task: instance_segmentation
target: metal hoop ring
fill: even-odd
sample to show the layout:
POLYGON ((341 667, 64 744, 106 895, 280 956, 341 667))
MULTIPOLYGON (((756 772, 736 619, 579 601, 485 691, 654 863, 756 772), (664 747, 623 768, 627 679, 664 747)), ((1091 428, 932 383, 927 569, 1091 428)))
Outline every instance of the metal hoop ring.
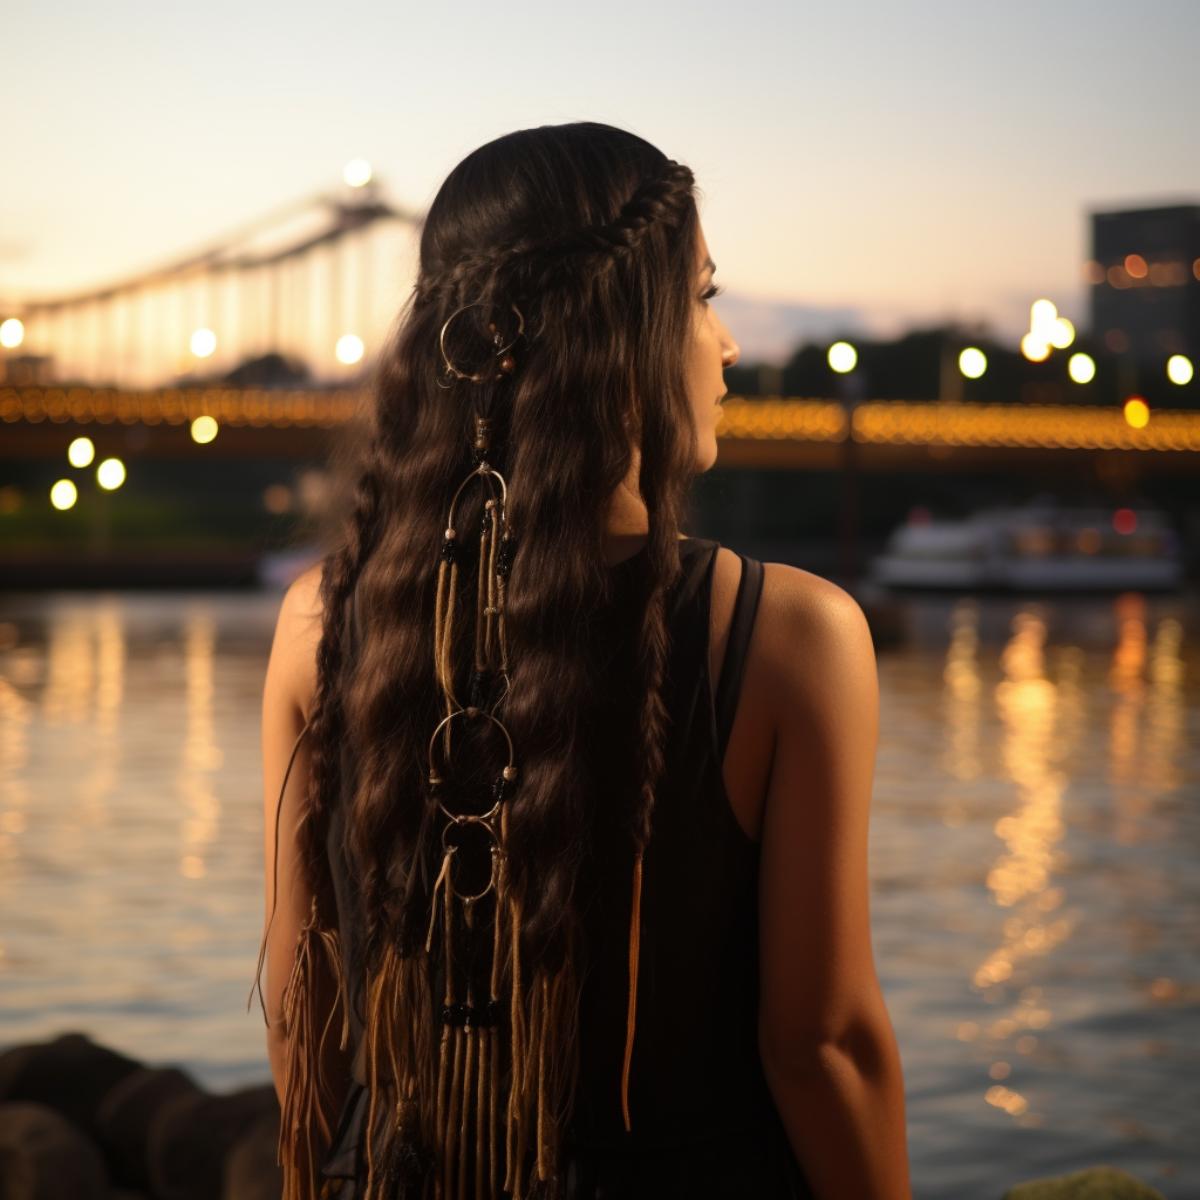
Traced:
POLYGON ((442 845, 450 857, 448 871, 450 887, 454 895, 463 902, 469 904, 478 901, 496 886, 499 854, 498 840, 495 831, 484 823, 483 828, 487 829, 492 838, 492 845, 489 849, 489 880, 484 889, 476 894, 465 894, 459 891, 454 882, 454 861, 461 847, 447 845, 445 838, 450 826, 445 827, 442 834, 442 845))
MULTIPOLYGON (((471 307, 482 306, 482 302, 472 302, 459 308, 449 316, 442 326, 439 336, 439 348, 447 373, 454 378, 479 383, 492 379, 503 379, 508 372, 503 368, 493 376, 488 376, 484 372, 472 373, 463 372, 452 363, 447 353, 445 345, 446 330, 453 319, 462 312, 471 307)), ((503 358, 523 333, 525 328, 523 315, 515 304, 511 304, 510 308, 517 315, 519 329, 507 345, 500 345, 501 335, 496 333, 492 341, 496 347, 494 353, 497 358, 503 358)), ((450 384, 443 384, 438 380, 439 387, 447 388, 450 384)), ((489 322, 490 328, 496 328, 489 322)))
POLYGON ((480 715, 499 728, 504 737, 508 752, 508 760, 503 768, 506 778, 512 779, 517 777, 517 772, 513 757, 513 747, 510 734, 502 721, 487 710, 470 706, 456 708, 444 716, 438 723, 430 737, 427 746, 427 768, 429 778, 438 775, 435 767, 434 750, 438 736, 444 726, 458 718, 466 717, 470 720, 480 715))

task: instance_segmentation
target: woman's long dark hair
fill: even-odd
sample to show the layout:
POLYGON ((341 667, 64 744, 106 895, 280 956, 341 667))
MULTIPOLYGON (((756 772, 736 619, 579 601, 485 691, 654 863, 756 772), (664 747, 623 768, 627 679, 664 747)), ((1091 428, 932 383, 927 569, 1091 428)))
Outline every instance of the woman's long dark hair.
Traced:
MULTIPOLYGON (((520 956, 527 969, 566 972, 545 1023, 552 1131, 566 1131, 577 1073, 580 925, 575 889, 594 805, 622 803, 632 853, 648 841, 668 719, 661 694, 669 642, 663 601, 680 570, 677 539, 698 457, 684 364, 695 314, 697 213, 692 173, 638 136, 605 124, 582 122, 515 131, 473 150, 446 177, 421 226, 418 279, 389 336, 372 380, 373 407, 361 439, 348 520, 324 562, 317 686, 308 726, 312 768, 299 833, 301 862, 326 921, 337 922, 324 844, 344 762, 354 763, 345 851, 352 868, 362 933, 352 995, 391 948, 406 956, 423 951, 445 818, 426 796, 428 742, 445 709, 433 666, 434 607, 439 556, 450 498, 470 472, 474 414, 482 388, 494 388, 492 460, 507 482, 507 516, 517 540, 504 603, 510 683, 501 708, 521 770, 508 817, 509 886, 521 900, 520 956), (591 634, 611 593, 603 541, 612 496, 630 470, 635 452, 640 454, 639 489, 649 515, 637 664, 642 682, 628 749, 638 787, 625 799, 597 795, 583 750, 598 661, 591 634), (439 330, 456 309, 506 314, 515 303, 526 320, 511 380, 439 388, 439 330), (347 609, 357 591, 359 649, 353 665, 346 662, 347 609)), ((434 1003, 398 1015, 428 1029, 403 1035, 424 1052, 436 1044, 434 1003)), ((467 507, 457 524, 471 531, 483 511, 467 507)), ((555 1194, 554 1186, 534 1180, 527 1195, 555 1194)), ((470 573, 459 585, 465 601, 476 586, 470 573)), ((469 653, 454 668, 469 675, 469 653)))

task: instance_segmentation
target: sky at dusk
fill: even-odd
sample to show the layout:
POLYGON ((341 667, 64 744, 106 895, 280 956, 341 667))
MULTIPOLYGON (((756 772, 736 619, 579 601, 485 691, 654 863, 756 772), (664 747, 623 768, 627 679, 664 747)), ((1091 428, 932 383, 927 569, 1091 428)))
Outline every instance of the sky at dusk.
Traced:
POLYGON ((693 168, 699 180, 703 226, 726 293, 714 303, 749 355, 767 356, 831 329, 886 335, 941 318, 988 322, 997 337, 1017 343, 1033 299, 1045 295, 1083 328, 1089 210, 1200 201, 1200 4, 1196 0, 947 2, 741 3, 479 4, 313 3, 73 3, 22 0, 6 5, 0 94, 6 140, 0 197, 0 307, 100 286, 179 257, 296 198, 337 187, 348 159, 367 158, 392 202, 422 211, 453 164, 476 146, 512 129, 588 118, 625 126, 693 168))

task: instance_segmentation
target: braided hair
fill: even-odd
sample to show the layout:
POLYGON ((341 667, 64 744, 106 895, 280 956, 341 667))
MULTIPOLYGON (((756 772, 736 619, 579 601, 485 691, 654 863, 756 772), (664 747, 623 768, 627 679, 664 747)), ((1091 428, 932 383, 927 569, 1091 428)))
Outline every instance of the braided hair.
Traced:
MULTIPOLYGON (((324 560, 320 590, 324 613, 308 736, 312 766, 297 834, 301 865, 313 894, 312 917, 302 931, 283 1005, 291 1036, 280 1143, 286 1200, 317 1197, 316 1165, 329 1142, 336 1104, 309 1060, 332 1026, 319 1031, 312 1005, 319 971, 332 976, 343 1012, 353 1005, 365 1027, 370 1095, 364 1196, 562 1196, 563 1154, 578 1076, 578 1011, 584 952, 577 887, 594 815, 601 808, 627 831, 632 871, 629 1022, 619 1102, 626 1126, 636 992, 638 897, 670 718, 662 695, 670 640, 664 602, 680 571, 678 535, 696 465, 696 441, 685 383, 685 356, 693 315, 697 215, 692 172, 633 133, 590 121, 514 131, 471 152, 446 178, 422 223, 418 279, 378 359, 342 527, 324 560), (514 1001, 496 1017, 495 1054, 472 1083, 438 1071, 441 1001, 426 949, 439 885, 443 822, 426 795, 427 745, 445 706, 430 645, 439 616, 438 565, 448 503, 471 468, 472 402, 488 409, 493 453, 507 482, 507 519, 518 533, 502 605, 509 664, 501 711, 521 763, 520 783, 505 805, 505 892, 518 919, 496 934, 500 974, 514 1001), (636 644, 639 689, 624 748, 635 785, 627 797, 598 794, 589 719, 605 650, 593 635, 612 593, 602 553, 610 499, 638 457, 637 483, 650 520, 636 644), (504 313, 515 303, 526 319, 514 377, 466 393, 438 387, 438 335, 456 309, 504 313), (327 857, 329 812, 339 793, 347 804, 344 849, 354 882, 354 913, 338 912, 327 857), (338 920, 356 922, 353 961, 344 964, 338 920), (355 661, 346 654, 351 605, 359 619, 355 661)), ((467 729, 456 733, 486 778, 495 768, 495 746, 467 729)), ((477 584, 467 563, 459 592, 464 622, 477 584)), ((470 676, 466 654, 448 673, 470 676)))

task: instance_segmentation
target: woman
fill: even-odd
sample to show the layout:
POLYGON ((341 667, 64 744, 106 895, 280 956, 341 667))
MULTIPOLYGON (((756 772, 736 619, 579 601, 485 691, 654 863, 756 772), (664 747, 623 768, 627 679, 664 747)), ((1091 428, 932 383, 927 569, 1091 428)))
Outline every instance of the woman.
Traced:
POLYGON ((714 464, 724 367, 737 361, 738 347, 711 307, 714 268, 697 212, 692 173, 631 132, 589 122, 520 130, 478 148, 449 173, 422 225, 418 282, 379 365, 350 518, 338 544, 286 593, 263 691, 266 827, 268 1047, 283 1112, 279 1148, 287 1197, 550 1197, 777 1196, 895 1200, 908 1196, 901 1064, 871 959, 866 844, 878 710, 874 654, 862 611, 842 589, 799 569, 755 560, 679 530, 692 480, 714 464))

